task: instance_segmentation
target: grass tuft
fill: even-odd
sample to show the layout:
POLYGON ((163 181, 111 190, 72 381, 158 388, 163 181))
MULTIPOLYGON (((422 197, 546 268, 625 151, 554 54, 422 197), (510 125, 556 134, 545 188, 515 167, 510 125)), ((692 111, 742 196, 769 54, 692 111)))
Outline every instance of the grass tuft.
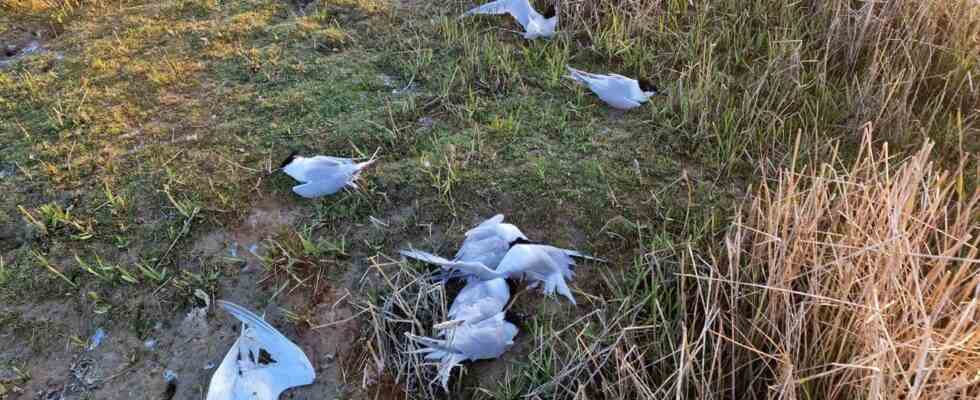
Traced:
POLYGON ((858 160, 845 170, 831 165, 786 169, 761 182, 744 220, 738 221, 727 239, 728 260, 712 270, 695 274, 700 288, 700 311, 709 335, 709 351, 701 355, 702 371, 710 371, 708 386, 725 391, 722 397, 851 399, 856 398, 920 398, 937 399, 974 398, 980 395, 979 359, 980 340, 975 333, 980 279, 976 273, 980 258, 980 190, 970 193, 959 190, 963 171, 945 171, 936 167, 931 143, 906 159, 898 161, 886 147, 872 145, 870 131, 865 134, 858 160))

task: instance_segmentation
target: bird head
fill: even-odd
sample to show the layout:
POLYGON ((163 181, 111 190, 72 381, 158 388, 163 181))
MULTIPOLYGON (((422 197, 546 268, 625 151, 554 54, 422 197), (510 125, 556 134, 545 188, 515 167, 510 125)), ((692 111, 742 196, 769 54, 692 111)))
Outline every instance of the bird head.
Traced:
POLYGON ((666 93, 661 91, 657 86, 653 84, 651 80, 642 78, 638 80, 638 83, 645 96, 649 98, 649 97, 661 95, 666 95, 666 93))
POLYGON ((299 152, 297 151, 292 151, 288 157, 281 163, 280 169, 284 168, 292 162, 297 158, 299 152))
POLYGON ((543 11, 545 12, 541 15, 545 18, 548 19, 552 19, 557 16, 557 9, 555 4, 551 4, 543 11))
POLYGON ((515 242, 524 241, 528 240, 526 236, 521 232, 519 228, 511 224, 502 223, 496 226, 497 233, 508 243, 511 245, 515 244, 515 242))

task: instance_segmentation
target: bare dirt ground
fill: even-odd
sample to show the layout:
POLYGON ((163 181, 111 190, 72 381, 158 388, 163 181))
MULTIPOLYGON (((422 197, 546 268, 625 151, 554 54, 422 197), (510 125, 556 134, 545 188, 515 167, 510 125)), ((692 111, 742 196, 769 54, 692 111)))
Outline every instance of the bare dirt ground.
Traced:
MULTIPOLYGON (((173 313, 162 305, 154 313, 161 317, 150 329, 145 341, 136 337, 129 326, 98 326, 61 300, 2 311, 17 314, 37 327, 54 323, 67 332, 93 332, 102 328, 106 335, 96 347, 89 339, 83 347, 71 344, 60 346, 55 342, 40 351, 44 356, 24 357, 25 337, 9 333, 0 336, 0 361, 5 367, 0 370, 0 380, 7 389, 0 397, 15 399, 132 399, 137 398, 172 399, 195 399, 204 397, 211 375, 241 331, 236 320, 212 305, 192 308, 187 312, 173 313), (5 361, 26 359, 32 360, 20 370, 5 361), (176 375, 171 385, 165 377, 176 375), (27 380, 21 373, 30 374, 27 380)), ((265 307, 256 304, 257 294, 264 291, 259 283, 265 274, 256 255, 264 252, 264 241, 272 233, 295 228, 301 212, 267 200, 251 211, 242 225, 230 230, 219 230, 206 234, 191 250, 201 258, 241 255, 245 262, 235 265, 241 269, 237 279, 222 280, 220 290, 223 299, 243 305, 258 312, 306 351, 316 370, 317 378, 314 384, 291 392, 288 398, 299 399, 333 398, 352 391, 344 385, 339 367, 339 355, 348 349, 357 331, 357 322, 344 298, 350 287, 331 287, 313 312, 325 326, 318 329, 297 329, 283 317, 281 307, 290 307, 304 302, 300 295, 284 294, 265 307)), ((152 301, 152 297, 131 300, 137 302, 152 301)))

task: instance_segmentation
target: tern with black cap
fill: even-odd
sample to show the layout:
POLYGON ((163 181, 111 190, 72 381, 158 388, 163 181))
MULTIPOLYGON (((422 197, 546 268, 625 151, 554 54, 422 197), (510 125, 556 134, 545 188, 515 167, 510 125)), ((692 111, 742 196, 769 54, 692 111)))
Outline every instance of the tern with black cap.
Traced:
POLYGON ((603 101, 614 108, 622 110, 629 110, 639 107, 653 96, 662 95, 658 88, 645 80, 638 80, 612 73, 603 75, 585 72, 570 67, 566 67, 569 73, 566 77, 581 83, 585 85, 603 101))

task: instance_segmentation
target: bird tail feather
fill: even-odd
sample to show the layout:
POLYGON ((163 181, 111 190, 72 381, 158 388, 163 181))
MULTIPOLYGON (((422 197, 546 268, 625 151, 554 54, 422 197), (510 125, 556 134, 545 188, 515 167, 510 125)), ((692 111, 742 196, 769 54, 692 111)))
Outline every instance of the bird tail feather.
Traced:
POLYGON ((433 254, 416 250, 403 250, 399 253, 405 257, 441 266, 447 272, 440 277, 448 280, 454 277, 463 277, 471 275, 479 277, 482 279, 489 279, 494 272, 488 268, 483 264, 479 262, 451 261, 433 254))
POLYGON ((462 361, 466 360, 465 356, 458 354, 448 354, 447 357, 443 357, 438 368, 438 377, 442 386, 443 386, 444 390, 448 391, 448 382, 451 375, 452 369, 459 365, 462 361))
POLYGON ((576 258, 605 263, 607 262, 607 260, 600 258, 587 255, 578 251, 572 250, 562 249, 563 252, 569 256, 576 258))
POLYGON ((401 250, 399 253, 404 257, 413 259, 427 263, 438 265, 447 268, 454 263, 451 261, 442 257, 426 252, 415 250, 401 250))
POLYGON ((564 77, 581 83, 587 84, 589 80, 589 77, 587 73, 583 71, 575 69, 569 66, 565 66, 569 74, 564 77))

